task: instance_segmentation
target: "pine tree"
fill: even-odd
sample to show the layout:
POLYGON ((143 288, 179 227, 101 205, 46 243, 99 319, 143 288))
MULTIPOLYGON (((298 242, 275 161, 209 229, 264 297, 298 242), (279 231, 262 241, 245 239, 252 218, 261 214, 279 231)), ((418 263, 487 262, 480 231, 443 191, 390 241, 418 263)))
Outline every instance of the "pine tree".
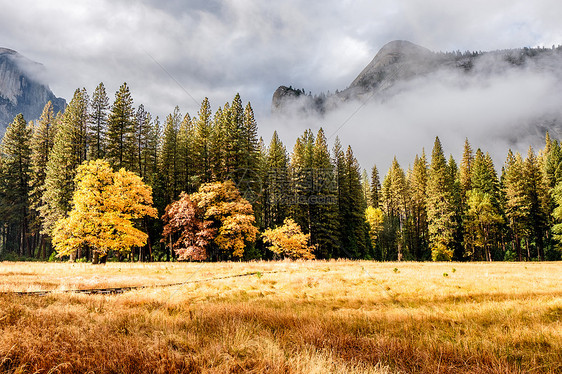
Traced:
POLYGON ((543 172, 547 187, 550 189, 554 188, 562 179, 562 149, 559 142, 556 140, 552 140, 547 132, 546 137, 546 144, 544 152, 543 163, 543 172))
POLYGON ((0 153, 2 161, 1 175, 2 179, 1 187, 3 200, 1 205, 2 209, 2 216, 4 221, 13 228, 13 235, 15 247, 20 255, 32 256, 31 248, 27 240, 28 227, 29 201, 28 197, 31 166, 31 151, 30 147, 31 129, 27 124, 22 114, 18 114, 7 128, 0 147, 0 153))
POLYGON ((100 83, 96 88, 93 95, 90 107, 91 111, 89 120, 88 135, 89 142, 88 155, 89 160, 104 158, 105 156, 107 125, 109 103, 104 84, 100 83))
POLYGON ((239 93, 236 95, 229 107, 224 109, 223 114, 225 137, 224 141, 225 171, 228 178, 236 182, 240 181, 245 173, 243 162, 244 140, 244 131, 243 127, 244 115, 244 111, 239 93))
POLYGON ((422 152, 422 157, 416 155, 413 166, 413 170, 409 176, 408 184, 410 197, 410 204, 411 218, 413 226, 412 233, 412 243, 411 245, 412 253, 417 260, 422 260, 427 259, 431 256, 428 252, 428 232, 427 209, 427 191, 428 167, 425 152, 422 152))
POLYGON ((108 121, 106 157, 112 166, 116 169, 125 168, 129 170, 136 170, 135 158, 136 154, 135 149, 134 116, 133 100, 129 88, 126 83, 123 83, 116 93, 114 102, 111 108, 108 121))
POLYGON ((167 116, 163 134, 162 145, 159 160, 159 173, 163 181, 164 197, 167 205, 176 199, 179 194, 178 181, 178 132, 180 123, 181 115, 179 111, 179 107, 176 107, 173 113, 167 116))
POLYGON ((338 136, 335 138, 333 149, 333 163, 335 167, 335 177, 337 189, 338 222, 340 223, 339 227, 337 229, 338 239, 338 243, 337 247, 340 249, 339 253, 333 255, 336 257, 349 257, 349 254, 343 246, 344 241, 343 239, 346 231, 341 223, 344 221, 346 214, 346 206, 347 202, 346 198, 348 195, 348 183, 346 183, 346 170, 345 153, 344 153, 338 136))
POLYGON ((548 191, 541 173, 539 161, 535 155, 532 147, 529 147, 527 157, 524 162, 524 179, 526 183, 526 192, 530 201, 530 212, 529 221, 530 237, 525 240, 528 259, 532 257, 531 250, 531 241, 534 245, 534 254, 538 260, 544 259, 544 241, 547 231, 549 208, 549 204, 548 191))
POLYGON ((317 133, 313 149, 312 162, 313 171, 312 180, 313 187, 312 192, 313 200, 310 201, 311 241, 316 248, 315 253, 317 258, 331 258, 338 252, 337 243, 338 243, 336 230, 337 224, 336 186, 334 175, 334 167, 331 161, 326 138, 322 127, 317 133))
POLYGON ((440 140, 437 136, 432 151, 432 157, 428 174, 427 195, 427 201, 428 227, 430 246, 432 253, 432 257, 435 261, 448 260, 452 259, 454 251, 454 235, 456 227, 454 222, 455 208, 453 204, 452 189, 452 183, 440 140))
POLYGON ((39 212, 39 208, 42 204, 42 199, 45 189, 46 168, 50 152, 53 146, 56 129, 56 122, 53 111, 52 103, 49 101, 44 108, 41 116, 39 120, 33 127, 33 131, 31 139, 31 172, 29 184, 29 202, 31 210, 30 215, 30 229, 35 240, 35 246, 39 246, 41 251, 41 255, 46 258, 45 243, 40 234, 41 222, 39 212))
POLYGON ((375 164, 372 169, 371 175, 370 196, 370 201, 372 207, 377 208, 380 206, 380 197, 381 185, 378 170, 375 164))
POLYGON ((471 181, 472 171, 472 165, 474 161, 474 156, 472 148, 467 137, 464 144, 464 149, 460 167, 459 173, 461 192, 461 198, 464 203, 466 200, 466 194, 472 187, 471 181))
POLYGON ((190 115, 186 114, 179 126, 177 138, 177 158, 178 180, 178 187, 179 191, 190 193, 194 192, 194 189, 192 185, 192 179, 194 171, 194 162, 192 148, 193 150, 193 124, 190 115))
POLYGON ((499 183, 491 157, 488 153, 484 154, 481 149, 477 149, 476 153, 472 160, 470 182, 471 189, 466 192, 465 208, 463 217, 464 243, 463 256, 475 260, 491 260, 493 247, 500 234, 503 221, 500 203, 499 188, 499 183))
POLYGON ((226 128, 227 124, 227 116, 229 112, 230 103, 226 103, 224 109, 219 107, 214 115, 212 127, 210 131, 210 139, 209 143, 210 153, 210 167, 212 171, 212 180, 217 181, 222 181, 227 179, 226 162, 226 146, 227 132, 226 128))
POLYGON ((54 142, 54 137, 56 129, 52 103, 49 101, 45 106, 40 118, 33 127, 31 142, 31 165, 30 194, 30 203, 32 208, 35 209, 41 205, 41 198, 44 191, 45 174, 48 158, 54 142))
POLYGON ((288 212, 289 199, 289 160, 286 149, 275 130, 268 149, 267 156, 265 178, 265 227, 272 228, 282 224, 287 216, 288 212))
POLYGON ((240 171, 237 181, 237 187, 246 199, 252 203, 255 213, 260 214, 263 208, 259 206, 258 194, 260 193, 259 188, 260 183, 259 176, 259 149, 257 129, 257 124, 255 119, 253 110, 249 102, 244 109, 240 140, 241 148, 240 160, 237 167, 240 171))
POLYGON ((311 196, 313 196, 313 154, 315 137, 311 130, 306 130, 297 140, 294 147, 290 162, 292 177, 292 191, 294 202, 291 207, 291 216, 303 230, 306 234, 311 232, 310 207, 311 196))
POLYGON ((395 156, 383 183, 381 193, 383 212, 385 213, 386 221, 384 233, 386 239, 382 249, 382 259, 396 259, 401 260, 404 255, 404 248, 405 238, 404 233, 407 217, 408 202, 406 177, 395 156))
POLYGON ((199 183, 206 183, 211 181, 212 177, 212 167, 211 140, 212 127, 211 118, 212 114, 208 98, 205 98, 201 105, 195 125, 195 138, 194 143, 195 165, 196 173, 199 183))
POLYGON ((360 167, 356 159, 350 146, 348 146, 345 156, 345 168, 344 175, 345 189, 346 193, 341 201, 345 204, 339 208, 343 211, 343 217, 342 226, 343 226, 340 239, 342 251, 352 258, 364 258, 369 255, 368 251, 369 247, 368 228, 365 218, 366 203, 363 198, 361 183, 360 167))
POLYGON ((50 236, 55 223, 64 216, 70 209, 70 203, 74 189, 74 179, 77 167, 85 160, 86 151, 83 140, 86 139, 86 126, 88 121, 87 106, 88 101, 86 91, 77 89, 57 127, 52 149, 47 162, 45 177, 45 189, 42 199, 42 204, 39 210, 43 220, 42 233, 50 236))
POLYGON ((524 177, 524 164, 519 152, 515 155, 509 150, 504 169, 504 176, 503 180, 505 192, 505 212, 512 235, 513 239, 513 245, 517 254, 518 261, 522 260, 521 242, 529 233, 529 220, 532 202, 530 200, 526 190, 526 183, 524 177))
POLYGON ((361 181, 363 194, 363 198, 367 205, 368 206, 372 206, 371 199, 370 187, 369 176, 366 170, 364 168, 361 175, 361 181))
POLYGON ((131 157, 130 171, 136 172, 139 176, 144 177, 145 168, 143 164, 143 153, 147 145, 150 129, 149 113, 145 109, 143 104, 140 104, 133 119, 132 125, 133 143, 133 147, 134 156, 131 157))

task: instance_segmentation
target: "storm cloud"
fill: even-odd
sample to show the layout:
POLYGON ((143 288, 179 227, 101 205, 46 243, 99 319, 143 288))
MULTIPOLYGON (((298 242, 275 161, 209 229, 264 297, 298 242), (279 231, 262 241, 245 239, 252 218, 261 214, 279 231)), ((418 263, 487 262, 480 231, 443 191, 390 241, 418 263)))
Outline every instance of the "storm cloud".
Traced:
POLYGON ((401 154, 403 164, 411 163, 409 152, 398 153, 404 147, 416 153, 431 147, 435 135, 440 135, 448 152, 457 152, 460 140, 467 136, 478 146, 487 147, 487 131, 510 134, 505 143, 515 145, 525 137, 515 136, 512 124, 535 120, 538 113, 556 111, 556 102, 560 97, 550 76, 528 72, 515 79, 508 75, 467 83, 466 87, 450 84, 450 76, 434 77, 411 87, 382 105, 376 101, 352 103, 321 119, 280 123, 269 116, 271 96, 279 84, 292 85, 314 93, 345 89, 384 44, 395 39, 409 40, 435 51, 489 50, 530 46, 549 46, 562 43, 562 26, 557 16, 562 12, 562 3, 553 0, 525 1, 500 0, 463 2, 432 0, 421 2, 415 0, 335 1, 312 2, 301 0, 266 2, 254 0, 230 1, 131 1, 63 1, 49 2, 0 0, 1 46, 14 49, 45 66, 54 94, 70 99, 75 88, 85 87, 91 92, 101 80, 112 94, 124 80, 130 85, 136 105, 143 103, 152 113, 163 117, 178 104, 182 111, 195 115, 202 98, 209 97, 214 109, 239 92, 244 101, 252 101, 262 134, 267 141, 276 127, 290 150, 296 137, 306 128, 325 127, 328 134, 347 121, 338 134, 344 143, 352 145, 362 164, 367 168, 374 162, 385 164, 394 153, 401 154))

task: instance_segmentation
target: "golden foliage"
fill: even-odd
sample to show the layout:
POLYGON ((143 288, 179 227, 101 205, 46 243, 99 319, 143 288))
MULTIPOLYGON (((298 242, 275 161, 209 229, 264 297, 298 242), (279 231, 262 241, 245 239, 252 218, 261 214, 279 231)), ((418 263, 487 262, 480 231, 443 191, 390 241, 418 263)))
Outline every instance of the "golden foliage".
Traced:
POLYGON ((366 220, 369 226, 369 235, 371 242, 374 248, 377 239, 379 235, 383 228, 384 215, 382 210, 379 208, 375 208, 371 206, 366 208, 365 214, 366 220))
POLYGON ((285 257, 293 259, 312 259, 315 257, 312 253, 315 248, 314 246, 309 246, 308 243, 310 238, 310 234, 303 234, 299 225, 294 220, 286 218, 283 225, 274 229, 268 229, 263 232, 264 241, 271 244, 269 248, 272 252, 285 257))
POLYGON ((72 202, 73 208, 67 217, 60 220, 56 223, 53 233, 53 243, 59 255, 67 255, 84 246, 89 246, 102 255, 109 251, 128 252, 132 246, 144 246, 148 235, 134 227, 133 220, 146 216, 157 217, 157 211, 152 206, 152 189, 143 183, 141 178, 135 174, 124 169, 114 172, 106 161, 100 160, 83 163, 78 169, 75 180, 76 186, 72 202))

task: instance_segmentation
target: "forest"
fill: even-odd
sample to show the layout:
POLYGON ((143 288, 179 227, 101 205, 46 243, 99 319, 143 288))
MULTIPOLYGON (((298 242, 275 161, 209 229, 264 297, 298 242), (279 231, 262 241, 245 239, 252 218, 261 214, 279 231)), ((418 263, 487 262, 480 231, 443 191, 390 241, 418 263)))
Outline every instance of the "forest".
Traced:
MULTIPOLYGON (((498 170, 489 154, 479 148, 475 151, 467 138, 460 163, 445 155, 438 136, 429 156, 422 148, 407 170, 395 159, 382 180, 375 164, 368 172, 362 169, 350 146, 344 147, 337 138, 330 146, 324 132, 307 130, 297 138, 290 153, 275 132, 267 145, 259 135, 251 104, 243 104, 238 93, 234 99, 213 111, 208 99, 204 99, 196 115, 181 114, 178 107, 162 121, 145 110, 142 104, 135 107, 129 87, 123 83, 111 104, 102 82, 90 97, 86 89, 77 89, 64 113, 54 113, 51 103, 47 103, 39 120, 28 122, 19 114, 8 127, 0 147, 0 260, 51 260, 96 261, 99 253, 95 246, 78 244, 57 247, 57 235, 66 228, 66 243, 78 243, 72 226, 89 220, 87 215, 72 215, 79 207, 81 186, 98 181, 85 181, 87 171, 93 168, 121 186, 148 186, 148 195, 140 188, 136 190, 146 204, 143 215, 128 214, 132 224, 125 231, 143 236, 141 241, 130 240, 130 245, 107 246, 108 260, 125 261, 225 260, 273 259, 285 256, 271 245, 276 228, 284 227, 305 241, 311 253, 304 251, 301 257, 324 259, 369 259, 381 261, 508 261, 561 260, 559 242, 562 238, 562 150, 559 142, 545 134, 545 148, 536 152, 530 147, 526 156, 508 150, 504 165, 498 170), (203 233, 188 237, 169 226, 172 212, 187 215, 218 195, 229 199, 224 207, 234 211, 231 216, 244 223, 244 229, 238 229, 212 206, 206 212, 223 220, 221 229, 204 231, 213 222, 204 220, 190 222, 192 232, 203 233), (215 248, 204 256, 177 246, 177 238, 215 248)), ((127 187, 113 191, 122 200, 127 200, 127 187)), ((112 223, 104 234, 112 235, 117 224, 112 223)))

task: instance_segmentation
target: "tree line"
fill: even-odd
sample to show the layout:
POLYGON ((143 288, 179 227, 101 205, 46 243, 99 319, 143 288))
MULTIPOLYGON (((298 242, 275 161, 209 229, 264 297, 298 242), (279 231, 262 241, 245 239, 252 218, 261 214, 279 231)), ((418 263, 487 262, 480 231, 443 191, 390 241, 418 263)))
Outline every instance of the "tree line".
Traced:
MULTIPOLYGON (((118 90, 111 105, 104 86, 100 82, 90 99, 86 89, 78 89, 63 113, 54 114, 51 102, 46 105, 39 120, 28 123, 20 113, 8 127, 0 147, 0 254, 4 258, 50 258, 53 252, 53 231, 71 212, 77 172, 86 161, 104 159, 115 171, 123 169, 136 175, 151 187, 156 215, 135 219, 135 227, 147 234, 146 248, 135 248, 128 257, 139 261, 176 259, 178 255, 163 231, 166 208, 181 200, 182 193, 192 194, 211 182, 232 181, 243 198, 251 204, 257 233, 267 233, 289 221, 301 230, 316 258, 339 258, 391 260, 559 260, 558 240, 562 237, 562 150, 559 142, 546 135, 545 148, 536 153, 530 148, 525 158, 510 150, 499 176, 489 154, 479 149, 474 151, 467 139, 459 166, 452 156, 447 159, 437 137, 429 161, 423 150, 405 171, 395 158, 381 183, 377 167, 373 166, 370 175, 361 168, 350 147, 344 148, 337 137, 330 148, 322 128, 316 134, 309 129, 298 137, 290 154, 275 131, 268 145, 260 137, 250 102, 244 106, 239 95, 213 112, 206 97, 195 116, 182 115, 178 107, 162 121, 145 110, 142 104, 135 107, 129 87, 124 83, 118 90)), ((223 253, 212 258, 217 260, 273 258, 276 254, 267 249, 263 235, 256 235, 256 240, 237 244, 237 255, 223 253)), ((91 260, 95 253, 87 249, 72 256, 77 260, 91 260)))

